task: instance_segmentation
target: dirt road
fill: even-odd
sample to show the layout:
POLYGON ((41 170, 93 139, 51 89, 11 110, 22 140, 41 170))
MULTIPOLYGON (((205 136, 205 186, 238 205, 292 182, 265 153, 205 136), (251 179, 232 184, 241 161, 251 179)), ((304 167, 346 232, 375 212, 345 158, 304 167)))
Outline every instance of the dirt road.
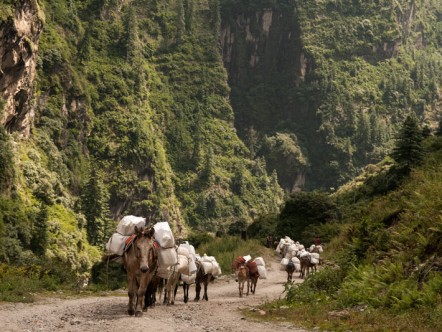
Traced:
MULTIPOLYGON (((127 297, 125 291, 121 291, 121 296, 92 297, 69 299, 44 299, 32 304, 0 304, 0 330, 4 332, 8 331, 63 331, 80 332, 96 331, 102 332, 141 331, 170 332, 190 331, 194 332, 205 331, 265 332, 270 331, 289 332, 304 331, 288 324, 267 323, 252 321, 243 317, 240 309, 254 310, 254 306, 279 298, 283 290, 283 284, 287 277, 285 272, 279 271, 279 262, 275 259, 268 268, 268 279, 259 279, 256 294, 239 298, 238 285, 231 276, 225 276, 218 279, 209 285, 208 293, 209 301, 183 303, 182 287, 178 292, 175 305, 171 306, 158 305, 154 308, 149 310, 140 318, 131 317, 126 314, 127 308, 127 297)), ((190 289, 189 296, 192 301, 196 292, 194 285, 190 289)), ((294 281, 299 282, 297 276, 294 281)))

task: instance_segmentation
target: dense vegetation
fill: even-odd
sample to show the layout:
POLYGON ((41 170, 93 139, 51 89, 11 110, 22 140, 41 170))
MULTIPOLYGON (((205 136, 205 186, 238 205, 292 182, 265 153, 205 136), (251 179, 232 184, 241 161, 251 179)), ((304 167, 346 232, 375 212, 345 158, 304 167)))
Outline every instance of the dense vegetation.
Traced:
MULTIPOLYGON (((276 316, 284 316, 306 326, 319 326, 325 329, 341 330, 352 329, 364 331, 379 330, 410 330, 430 331, 435 330, 441 325, 442 266, 441 221, 440 214, 442 203, 441 188, 442 136, 427 137, 422 141, 420 128, 416 127, 412 135, 398 135, 394 151, 403 150, 406 145, 409 151, 419 150, 422 157, 416 161, 411 154, 406 158, 393 153, 396 158, 387 171, 380 167, 358 183, 354 182, 331 196, 342 215, 334 220, 335 226, 340 232, 326 246, 326 264, 320 272, 311 276, 300 286, 287 284, 285 301, 270 305, 287 308, 276 312, 276 316), (393 183, 382 195, 369 189, 374 178, 393 183), (406 160, 412 165, 409 174, 404 175, 402 166, 406 160), (412 143, 408 138, 418 136, 412 143)), ((318 234, 324 236, 329 232, 325 224, 317 228, 318 234)), ((409 118, 404 124, 401 133, 410 130, 409 118)), ((324 213, 318 211, 319 218, 324 213)), ((293 216, 300 214, 294 211, 293 216)))
MULTIPOLYGON (((102 0, 37 0, 44 23, 38 47, 37 70, 32 107, 35 114, 28 139, 0 127, 0 290, 8 300, 20 289, 27 294, 37 289, 53 290, 67 283, 77 289, 90 276, 96 283, 107 284, 98 261, 119 217, 129 214, 143 215, 150 221, 169 220, 176 233, 204 243, 202 234, 235 235, 248 228, 249 234, 261 239, 269 234, 280 236, 288 234, 306 243, 318 235, 326 242, 342 231, 340 240, 333 240, 334 252, 342 254, 342 274, 330 273, 337 280, 333 289, 325 289, 336 305, 352 307, 359 302, 375 307, 400 309, 431 301, 417 296, 416 287, 427 287, 431 298, 440 281, 421 266, 436 266, 429 260, 431 249, 439 250, 437 220, 432 220, 435 231, 420 223, 419 209, 434 211, 419 198, 439 194, 427 178, 441 179, 438 172, 433 173, 438 156, 423 158, 419 140, 433 133, 440 118, 442 6, 438 0, 359 1, 231 0, 140 0, 124 1, 102 0), (407 270, 405 261, 410 233, 420 234, 412 253, 414 265, 407 270), (397 280, 388 293, 394 296, 379 296, 379 285, 389 284, 385 280, 397 280), (385 274, 373 272, 370 259, 383 259, 385 274), (394 145, 395 134, 402 127, 403 145, 394 145), (291 195, 281 208, 285 195, 281 187, 287 192, 310 191, 291 195), (373 290, 361 293, 352 289, 358 284, 373 290), (416 130, 422 123, 428 127, 421 138, 416 130), (429 185, 421 192, 413 190, 421 181, 429 185), (363 170, 354 183, 342 185, 363 170), (333 197, 326 193, 342 186, 333 197), (404 295, 406 286, 411 286, 410 295, 404 295), (235 38, 226 38, 228 30, 235 38), (385 259, 394 256, 396 263, 385 259)), ((0 27, 14 16, 14 6, 21 6, 25 1, 3 1, 0 5, 0 27)), ((438 151, 438 140, 433 137, 424 140, 426 148, 438 151)), ((218 253, 214 247, 206 246, 208 252, 218 253)), ((7 107, 0 97, 0 111, 7 107)), ((115 265, 113 274, 122 275, 115 265)), ((232 258, 226 254, 223 265, 232 258)))
POLYGON ((229 74, 236 125, 247 146, 259 156, 265 156, 269 168, 277 170, 281 184, 288 190, 296 188, 329 190, 343 184, 358 174, 368 163, 377 163, 387 155, 393 146, 394 135, 410 112, 433 130, 437 125, 440 106, 442 25, 441 20, 442 6, 440 1, 333 1, 245 1, 223 1, 223 55, 229 74), (269 141, 279 141, 269 147, 269 141))
MULTIPOLYGON (((39 273, 29 274, 38 279, 59 273, 49 268, 50 264, 66 264, 74 271, 72 283, 76 285, 89 276, 118 220, 125 214, 144 215, 151 222, 168 220, 177 235, 186 236, 192 231, 216 232, 220 235, 244 230, 257 214, 277 213, 284 195, 275 173, 267 172, 264 158, 251 159, 247 148, 239 138, 233 125, 234 115, 229 102, 229 86, 218 48, 219 8, 217 1, 137 1, 119 2, 102 0, 72 1, 43 0, 38 3, 45 20, 39 42, 34 100, 36 107, 30 138, 22 138, 18 132, 0 132, 0 260, 6 264, 1 275, 7 277, 16 266, 33 265, 39 273)), ((0 24, 13 17, 15 6, 22 6, 21 2, 4 2, 0 24)))

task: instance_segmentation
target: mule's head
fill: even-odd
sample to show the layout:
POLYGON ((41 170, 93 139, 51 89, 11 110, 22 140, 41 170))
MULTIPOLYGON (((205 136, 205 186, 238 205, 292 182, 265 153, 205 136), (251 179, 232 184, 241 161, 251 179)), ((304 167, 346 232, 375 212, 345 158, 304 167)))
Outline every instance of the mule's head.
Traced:
POLYGON ((140 262, 140 270, 144 273, 148 272, 150 267, 152 267, 156 259, 156 254, 155 250, 153 237, 154 233, 154 228, 137 228, 136 226, 135 230, 137 237, 137 239, 135 243, 136 247, 137 257, 140 262))

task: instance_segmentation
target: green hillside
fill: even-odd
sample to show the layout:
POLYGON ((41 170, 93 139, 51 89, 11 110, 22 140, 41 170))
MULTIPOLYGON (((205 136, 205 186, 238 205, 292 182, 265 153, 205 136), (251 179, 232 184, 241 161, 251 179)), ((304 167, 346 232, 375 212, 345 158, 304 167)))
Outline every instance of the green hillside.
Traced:
MULTIPOLYGON (((430 136, 441 119, 442 54, 442 4, 436 0, 358 1, 314 0, 121 0, 6 0, 0 4, 0 272, 8 286, 15 275, 35 277, 37 287, 49 289, 66 284, 77 286, 89 277, 120 217, 131 214, 145 216, 149 222, 168 220, 177 236, 199 238, 211 233, 219 236, 236 235, 248 228, 252 235, 262 238, 273 232, 282 234, 287 225, 309 240, 325 223, 324 239, 330 239, 340 231, 334 222, 342 213, 328 195, 365 170, 370 174, 391 167, 391 160, 385 158, 393 150, 395 135, 409 115, 413 115, 430 136), (303 214, 292 220, 291 213, 301 206, 303 214), (318 206, 323 213, 319 219, 310 212, 318 206), (284 221, 276 227, 275 218, 284 221), (307 221, 315 227, 306 229, 307 221)), ((383 194, 400 183, 377 178, 345 196, 351 202, 363 202, 365 197, 383 194)))
MULTIPOLYGON (((396 189, 380 195, 374 194, 369 187, 374 178, 385 179, 389 171, 373 172, 358 184, 350 185, 333 195, 342 216, 331 221, 340 232, 326 243, 324 255, 325 263, 320 272, 309 276, 302 286, 286 285, 286 296, 284 301, 270 305, 265 308, 283 308, 275 311, 274 315, 295 321, 297 325, 312 327, 319 326, 325 330, 392 331, 436 331, 441 323, 442 267, 441 206, 442 188, 440 184, 442 180, 442 138, 432 136, 423 141, 424 158, 421 166, 415 167, 396 189)), ((317 235, 325 237, 330 227, 324 224, 317 229, 317 235)))

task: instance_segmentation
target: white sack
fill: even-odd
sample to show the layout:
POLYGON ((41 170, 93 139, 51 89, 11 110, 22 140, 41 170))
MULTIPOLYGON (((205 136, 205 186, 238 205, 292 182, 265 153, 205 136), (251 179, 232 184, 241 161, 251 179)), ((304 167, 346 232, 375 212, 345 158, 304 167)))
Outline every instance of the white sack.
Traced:
POLYGON ((260 265, 256 266, 258 267, 258 271, 260 276, 259 275, 259 279, 267 279, 267 271, 265 267, 265 266, 260 265))
POLYGON ((126 239, 130 237, 129 236, 125 236, 118 233, 114 233, 109 240, 106 246, 106 250, 111 253, 114 254, 121 256, 124 254, 124 248, 126 239))
POLYGON ((301 268, 301 266, 299 258, 295 257, 294 257, 290 260, 294 263, 295 267, 295 271, 297 272, 300 272, 301 268))
POLYGON ((201 262, 216 262, 216 260, 214 256, 207 256, 205 253, 202 258, 201 256, 201 262))
POLYGON ((202 267, 203 265, 204 273, 206 274, 213 273, 213 266, 212 262, 201 261, 202 267))
POLYGON ((317 265, 315 264, 319 264, 319 254, 317 253, 311 253, 310 256, 310 261, 311 263, 317 265))
POLYGON ((185 245, 181 244, 178 248, 178 255, 182 255, 188 258, 190 257, 190 255, 189 248, 185 245))
POLYGON ((189 285, 195 283, 196 275, 197 274, 185 275, 186 274, 181 274, 181 280, 185 283, 189 285))
POLYGON ((129 215, 122 218, 117 226, 116 231, 118 233, 125 236, 129 236, 135 233, 135 226, 138 228, 144 228, 145 224, 145 218, 131 215, 129 215))
POLYGON ((159 222, 154 225, 155 233, 154 235, 155 239, 159 244, 162 248, 172 248, 175 246, 175 242, 173 234, 168 223, 169 222, 159 222))
POLYGON ((281 260, 280 267, 280 271, 285 271, 286 267, 289 262, 290 261, 286 258, 284 258, 281 260))
POLYGON ((161 278, 166 279, 168 279, 169 278, 170 268, 169 266, 165 267, 166 266, 161 266, 159 265, 157 269, 156 275, 161 278))
POLYGON ((190 258, 189 261, 189 274, 195 274, 195 273, 197 270, 197 264, 196 266, 195 260, 194 258, 190 258))
POLYGON ((212 275, 216 277, 217 276, 221 274, 221 268, 218 262, 212 262, 213 268, 212 275))
POLYGON ((256 262, 257 266, 265 266, 265 263, 263 258, 262 257, 258 257, 253 260, 256 262))
POLYGON ((247 261, 251 260, 251 256, 249 255, 244 256, 243 257, 245 260, 245 262, 249 262, 247 261))
POLYGON ((176 265, 178 262, 178 256, 176 251, 175 248, 160 248, 159 247, 158 252, 159 265, 165 267, 176 265))
POLYGON ((179 272, 183 274, 189 275, 189 260, 186 256, 178 254, 178 264, 177 268, 178 272, 179 272))

